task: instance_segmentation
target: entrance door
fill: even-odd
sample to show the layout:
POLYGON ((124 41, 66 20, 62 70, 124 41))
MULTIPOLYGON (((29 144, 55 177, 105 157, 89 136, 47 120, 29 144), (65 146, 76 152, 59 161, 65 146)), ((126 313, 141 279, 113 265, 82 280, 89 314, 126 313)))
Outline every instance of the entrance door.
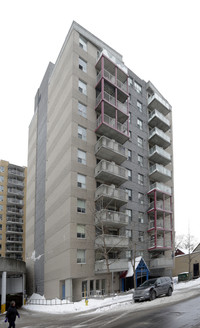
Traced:
POLYGON ((88 296, 87 293, 87 281, 82 281, 82 297, 84 298, 88 296))
POLYGON ((195 277, 199 277, 199 263, 195 263, 194 265, 193 263, 193 276, 195 277))

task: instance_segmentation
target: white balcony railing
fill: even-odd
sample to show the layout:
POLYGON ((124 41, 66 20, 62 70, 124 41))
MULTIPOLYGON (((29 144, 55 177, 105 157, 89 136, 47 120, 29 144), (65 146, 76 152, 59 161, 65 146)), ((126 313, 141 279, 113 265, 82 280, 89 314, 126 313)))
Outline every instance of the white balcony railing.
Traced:
POLYGON ((127 160, 128 154, 128 149, 114 140, 112 139, 110 139, 104 136, 101 136, 99 140, 97 142, 95 146, 95 153, 97 153, 100 148, 103 147, 107 149, 110 149, 111 151, 116 153, 126 158, 127 160))
MULTIPOLYGON (((126 114, 128 113, 127 104, 124 104, 119 101, 114 98, 116 97, 114 97, 105 91, 103 93, 103 99, 107 101, 107 102, 111 104, 115 107, 116 107, 121 111, 126 114)), ((101 100, 102 96, 102 92, 100 92, 97 97, 96 100, 96 106, 98 105, 101 100)))
POLYGON ((150 172, 148 173, 152 174, 157 171, 158 172, 169 177, 170 179, 171 177, 171 171, 167 169, 163 166, 159 164, 155 164, 150 167, 150 172))
POLYGON ((156 182, 150 185, 150 191, 154 189, 155 189, 161 192, 171 195, 172 193, 171 187, 168 186, 164 184, 157 182, 156 182))
POLYGON ((97 165, 95 169, 95 177, 102 171, 103 171, 109 174, 118 176, 120 177, 128 180, 128 170, 125 168, 121 166, 116 165, 114 162, 110 162, 105 160, 101 160, 97 165))
POLYGON ((96 127, 98 128, 101 123, 105 123, 109 126, 126 135, 128 135, 128 125, 127 121, 123 124, 120 123, 116 121, 116 119, 109 116, 105 114, 103 115, 105 116, 100 115, 97 120, 96 123, 96 127))
POLYGON ((97 212, 95 218, 96 225, 97 224, 101 225, 102 221, 106 226, 106 223, 114 225, 127 225, 129 221, 129 219, 128 214, 120 212, 104 209, 102 210, 97 212))

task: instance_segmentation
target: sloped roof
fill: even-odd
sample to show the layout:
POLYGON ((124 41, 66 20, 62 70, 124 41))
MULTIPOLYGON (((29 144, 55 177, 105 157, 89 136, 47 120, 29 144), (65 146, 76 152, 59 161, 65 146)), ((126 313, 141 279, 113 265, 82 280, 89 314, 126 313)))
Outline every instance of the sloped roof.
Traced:
MULTIPOLYGON (((140 264, 144 264, 145 270, 149 271, 148 267, 146 263, 142 257, 140 256, 141 257, 136 257, 135 260, 135 272, 138 268, 139 269, 140 264)), ((128 270, 126 276, 127 277, 132 277, 133 275, 133 268, 134 262, 132 259, 132 263, 130 260, 128 263, 128 270)))

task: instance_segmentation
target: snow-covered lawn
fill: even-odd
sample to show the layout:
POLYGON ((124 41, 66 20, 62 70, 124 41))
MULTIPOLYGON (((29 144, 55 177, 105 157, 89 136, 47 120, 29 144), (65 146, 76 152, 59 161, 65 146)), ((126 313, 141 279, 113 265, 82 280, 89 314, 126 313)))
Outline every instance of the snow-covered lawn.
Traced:
MULTIPOLYGON (((65 313, 82 312, 90 310, 97 312, 104 312, 109 310, 116 311, 121 310, 124 308, 127 310, 140 310, 156 306, 162 304, 168 304, 188 298, 196 295, 200 295, 200 278, 188 282, 176 283, 174 285, 174 291, 171 297, 161 297, 153 301, 147 301, 138 303, 134 303, 132 299, 132 293, 121 295, 117 295, 109 298, 101 299, 89 299, 87 306, 85 300, 78 302, 60 305, 26 305, 22 308, 29 310, 41 312, 55 313, 65 313)), ((34 299, 44 299, 44 297, 37 294, 33 294, 31 298, 34 299)))

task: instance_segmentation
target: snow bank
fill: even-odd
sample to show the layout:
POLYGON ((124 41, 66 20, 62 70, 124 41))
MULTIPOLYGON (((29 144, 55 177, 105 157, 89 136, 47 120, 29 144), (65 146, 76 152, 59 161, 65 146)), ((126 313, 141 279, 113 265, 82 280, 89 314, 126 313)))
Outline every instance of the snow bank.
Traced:
MULTIPOLYGON (((183 300, 192 296, 199 295, 200 289, 200 278, 186 282, 177 283, 175 278, 174 281, 174 291, 171 297, 161 297, 157 299, 152 302, 146 302, 134 303, 132 297, 133 293, 116 296, 111 297, 103 299, 89 299, 87 306, 85 300, 78 302, 66 304, 56 305, 56 299, 51 301, 53 305, 26 305, 22 308, 32 311, 51 313, 57 314, 62 313, 84 312, 90 310, 94 310, 95 312, 116 311, 124 309, 134 311, 140 310, 157 306, 155 305, 168 304, 183 300)), ((45 300, 44 296, 33 294, 30 299, 38 299, 45 300)))

